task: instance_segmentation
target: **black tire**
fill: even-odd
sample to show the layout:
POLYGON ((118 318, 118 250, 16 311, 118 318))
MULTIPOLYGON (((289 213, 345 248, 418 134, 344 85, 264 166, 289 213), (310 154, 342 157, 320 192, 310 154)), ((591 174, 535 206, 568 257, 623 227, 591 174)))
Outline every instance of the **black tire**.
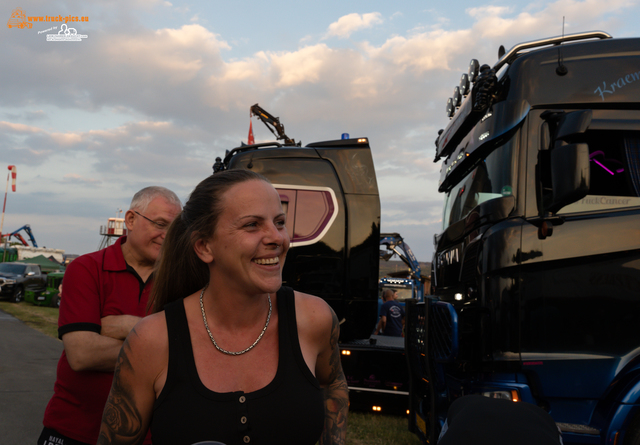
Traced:
POLYGON ((60 303, 61 299, 59 294, 53 298, 52 305, 52 307, 58 308, 60 307, 60 303))
POLYGON ((18 303, 24 300, 24 295, 23 290, 21 286, 18 286, 14 291, 14 293, 12 299, 13 302, 18 303))
POLYGON ((634 418, 625 432, 623 441, 623 445, 640 445, 640 412, 634 418))

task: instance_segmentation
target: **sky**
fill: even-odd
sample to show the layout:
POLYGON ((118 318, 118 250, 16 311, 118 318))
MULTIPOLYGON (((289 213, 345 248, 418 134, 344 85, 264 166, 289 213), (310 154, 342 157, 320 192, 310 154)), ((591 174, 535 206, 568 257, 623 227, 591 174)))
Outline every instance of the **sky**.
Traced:
MULTIPOLYGON (((369 138, 375 165, 382 208, 381 231, 400 233, 420 261, 431 261, 434 234, 441 232, 443 196, 437 192, 440 165, 433 162, 437 132, 446 126, 445 103, 473 57, 491 66, 497 61, 499 45, 508 49, 519 43, 563 34, 581 32, 601 29, 616 37, 636 37, 640 0, 479 1, 430 1, 326 0, 322 2, 275 1, 53 0, 0 0, 0 19, 8 21, 18 6, 30 17, 72 18, 68 23, 57 21, 34 22, 31 28, 0 28, 0 185, 7 187, 2 173, 9 164, 17 167, 16 192, 7 191, 2 232, 7 233, 29 224, 39 246, 62 249, 70 255, 95 251, 101 243, 100 226, 127 209, 134 193, 147 185, 162 185, 171 189, 184 201, 198 182, 211 174, 215 158, 247 141, 251 105, 257 103, 283 122, 288 136, 304 144, 340 138, 342 133, 369 138), (63 27, 74 28, 78 41, 54 40, 63 27)), ((271 131, 254 117, 252 122, 256 143, 274 140, 271 131)))

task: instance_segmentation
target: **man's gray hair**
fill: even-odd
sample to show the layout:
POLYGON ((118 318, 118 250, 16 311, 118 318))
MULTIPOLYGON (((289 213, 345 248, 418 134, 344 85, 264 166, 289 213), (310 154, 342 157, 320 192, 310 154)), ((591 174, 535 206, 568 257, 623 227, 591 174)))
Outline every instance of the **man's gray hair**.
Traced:
POLYGON ((137 192, 133 197, 130 206, 130 210, 134 209, 144 213, 148 206, 155 198, 162 197, 170 203, 182 208, 182 205, 180 200, 175 193, 165 187, 157 186, 149 186, 137 192))

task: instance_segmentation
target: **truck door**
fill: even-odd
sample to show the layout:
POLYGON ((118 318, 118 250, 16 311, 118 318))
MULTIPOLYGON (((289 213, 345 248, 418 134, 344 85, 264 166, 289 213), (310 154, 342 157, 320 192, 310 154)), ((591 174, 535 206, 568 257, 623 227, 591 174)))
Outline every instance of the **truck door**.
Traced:
MULTIPOLYGON (((640 331, 636 328, 640 313, 640 232, 637 227, 640 216, 640 138, 638 112, 614 113, 594 110, 592 123, 579 141, 588 144, 590 184, 587 196, 558 210, 550 236, 542 237, 536 224, 526 224, 523 230, 522 251, 532 253, 522 257, 522 313, 521 338, 523 367, 539 385, 539 397, 550 407, 556 421, 572 424, 589 425, 601 399, 627 363, 635 357, 640 346, 640 331)), ((529 164, 538 166, 538 173, 546 167, 536 148, 529 153, 529 164)), ((528 202, 541 204, 530 191, 528 202)), ((536 186, 529 171, 529 191, 536 186)), ((540 146, 534 136, 530 146, 540 146)))
POLYGON ((40 279, 40 275, 39 271, 37 267, 31 265, 27 265, 25 269, 24 286, 24 291, 33 291, 37 290, 38 286, 38 280, 40 279))

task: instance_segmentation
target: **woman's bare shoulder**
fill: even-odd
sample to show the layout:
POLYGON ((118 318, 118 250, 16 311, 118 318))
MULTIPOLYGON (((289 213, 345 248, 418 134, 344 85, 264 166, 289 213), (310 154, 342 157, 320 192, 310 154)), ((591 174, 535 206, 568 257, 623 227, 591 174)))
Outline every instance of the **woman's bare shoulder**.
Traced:
POLYGON ((167 325, 164 311, 145 316, 135 326, 127 338, 128 343, 133 347, 139 346, 146 348, 155 349, 159 348, 163 349, 167 347, 168 343, 167 325))
MULTIPOLYGON (((145 317, 137 323, 126 339, 120 354, 120 370, 126 363, 128 368, 135 371, 135 382, 144 382, 152 389, 159 379, 164 378, 168 364, 169 350, 167 328, 164 311, 145 317)), ((165 382, 161 381, 160 390, 165 382)), ((121 373, 123 378, 127 375, 121 373)))
POLYGON ((328 312, 332 311, 329 305, 321 298, 313 295, 300 292, 294 291, 296 307, 297 308, 299 307, 306 311, 328 312))
POLYGON ((326 301, 316 296, 295 291, 296 314, 297 322, 299 330, 306 327, 311 329, 324 331, 331 330, 334 323, 337 319, 333 310, 326 301))

